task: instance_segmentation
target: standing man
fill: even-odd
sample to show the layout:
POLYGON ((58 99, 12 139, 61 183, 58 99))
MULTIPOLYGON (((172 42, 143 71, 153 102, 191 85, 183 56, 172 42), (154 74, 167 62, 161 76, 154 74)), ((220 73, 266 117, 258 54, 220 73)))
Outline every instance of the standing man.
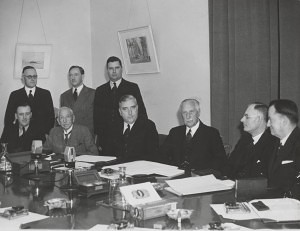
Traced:
POLYGON ((65 107, 61 107, 58 111, 58 122, 60 126, 57 126, 51 129, 49 136, 46 138, 46 142, 44 144, 44 148, 52 151, 56 153, 64 153, 66 146, 74 147, 77 155, 98 155, 98 150, 95 144, 94 145, 94 140, 89 130, 86 126, 74 124, 75 117, 71 108, 65 107))
POLYGON ((111 150, 116 147, 115 151, 108 151, 112 154, 116 154, 119 162, 126 162, 138 160, 152 160, 157 155, 158 147, 158 133, 155 124, 150 120, 144 117, 139 117, 138 114, 139 107, 137 101, 135 97, 131 95, 123 95, 119 101, 119 112, 123 120, 119 124, 116 131, 116 143, 111 150))
POLYGON ((32 141, 35 140, 40 140, 45 141, 45 134, 38 134, 39 130, 35 124, 31 122, 32 114, 30 106, 26 103, 18 105, 15 114, 16 124, 10 123, 12 124, 5 125, 1 138, 1 143, 8 143, 8 152, 10 153, 27 151, 31 151, 32 141))
POLYGON ((79 124, 88 127, 92 135, 94 135, 93 112, 94 102, 95 90, 91 88, 87 87, 83 84, 84 76, 84 69, 79 66, 71 66, 69 70, 69 80, 72 86, 72 88, 68 90, 61 94, 60 101, 60 107, 68 107, 72 109, 76 118, 75 124, 79 124))
POLYGON ((228 164, 228 168, 226 172, 228 177, 232 179, 243 178, 247 178, 263 176, 267 177, 267 171, 270 157, 274 148, 275 143, 277 142, 277 138, 272 135, 271 134, 269 129, 267 129, 267 117, 268 109, 267 105, 260 103, 251 103, 247 108, 241 120, 243 124, 244 132, 239 140, 229 158, 228 164))
POLYGON ((210 170, 213 174, 216 170, 218 173, 222 172, 226 164, 226 156, 223 144, 219 133, 217 129, 207 126, 201 122, 199 118, 200 114, 200 105, 198 101, 194 99, 186 99, 181 102, 180 108, 184 123, 185 124, 171 129, 160 151, 162 157, 167 164, 175 165, 188 170, 210 170))
POLYGON ((134 83, 128 81, 122 78, 122 63, 120 59, 113 56, 109 57, 106 63, 107 72, 110 80, 106 83, 102 85, 97 88, 95 93, 94 108, 94 133, 98 136, 98 140, 99 148, 105 153, 107 153, 107 148, 115 143, 116 139, 112 131, 116 128, 119 123, 123 121, 123 120, 119 113, 119 107, 118 103, 120 98, 124 95, 131 95, 135 97, 139 106, 139 110, 138 112, 139 116, 147 118, 146 110, 138 85, 134 83))
POLYGON ((268 125, 270 128, 272 134, 280 139, 277 143, 277 145, 272 155, 268 171, 269 171, 268 182, 270 187, 273 188, 278 189, 282 192, 287 192, 291 190, 296 182, 296 178, 300 172, 300 130, 297 124, 299 119, 297 105, 293 101, 286 99, 278 99, 280 100, 275 100, 270 103, 268 111, 269 115, 268 125))
POLYGON ((11 93, 8 102, 5 115, 5 126, 8 126, 16 122, 15 113, 18 105, 25 103, 29 104, 32 112, 32 116, 31 120, 35 123, 41 134, 48 134, 50 130, 54 125, 54 120, 55 120, 53 103, 51 93, 47 90, 37 87, 37 73, 35 68, 31 66, 27 66, 23 68, 22 75, 22 80, 24 84, 24 87, 11 93))

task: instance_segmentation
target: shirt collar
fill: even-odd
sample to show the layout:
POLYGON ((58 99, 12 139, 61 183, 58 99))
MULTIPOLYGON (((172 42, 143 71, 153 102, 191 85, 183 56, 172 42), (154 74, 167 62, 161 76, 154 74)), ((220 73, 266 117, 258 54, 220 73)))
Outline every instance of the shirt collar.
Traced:
POLYGON ((82 83, 79 87, 75 88, 74 86, 72 89, 72 93, 74 93, 75 89, 77 89, 77 95, 79 95, 81 91, 82 90, 84 85, 82 83))
POLYGON ((28 97, 29 94, 31 89, 31 92, 33 96, 35 95, 36 87, 30 88, 29 89, 26 85, 25 88, 25 90, 28 97))
POLYGON ((190 128, 186 126, 186 135, 188 133, 190 129, 191 129, 191 132, 192 138, 199 127, 200 125, 199 119, 197 123, 197 124, 192 127, 192 128, 190 128))
POLYGON ((263 132, 259 134, 253 137, 252 136, 254 146, 256 143, 257 143, 264 132, 263 132))
POLYGON ((287 140, 292 132, 292 130, 289 134, 282 139, 280 141, 281 145, 284 146, 287 140))
POLYGON ((72 132, 73 124, 67 131, 63 130, 64 132, 64 134, 70 134, 71 130, 72 132))
POLYGON ((132 130, 132 128, 134 124, 135 123, 129 124, 125 122, 124 123, 123 130, 123 134, 127 128, 127 124, 128 125, 130 126, 130 130, 132 130))
MULTIPOLYGON (((115 81, 117 88, 118 88, 122 80, 122 78, 120 79, 116 81, 115 81)), ((114 84, 114 82, 110 81, 110 85, 111 89, 113 88, 114 84)))

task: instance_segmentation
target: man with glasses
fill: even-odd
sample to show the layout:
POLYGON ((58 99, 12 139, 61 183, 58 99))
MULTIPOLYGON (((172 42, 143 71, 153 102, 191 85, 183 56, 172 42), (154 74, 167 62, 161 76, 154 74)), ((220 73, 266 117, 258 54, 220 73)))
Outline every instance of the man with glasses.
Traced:
POLYGON ((70 107, 73 111, 76 118, 75 124, 83 125, 88 127, 91 133, 94 134, 93 113, 95 90, 91 88, 87 87, 83 84, 84 76, 85 73, 83 68, 79 66, 71 66, 69 70, 69 80, 72 88, 68 90, 61 94, 60 101, 60 106, 63 107, 63 106, 70 107))
POLYGON ((58 122, 60 126, 55 127, 51 129, 49 136, 48 136, 44 145, 44 149, 50 150, 56 153, 64 153, 66 146, 74 147, 77 155, 84 155, 82 154, 91 155, 98 155, 98 150, 94 142, 92 135, 87 127, 82 125, 78 125, 74 124, 75 117, 71 108, 65 107, 61 107, 58 111, 58 122))
POLYGON ((37 87, 37 73, 35 68, 31 66, 27 66, 23 68, 22 75, 22 80, 24 87, 20 89, 13 91, 10 95, 7 106, 5 116, 4 122, 6 126, 16 123, 15 113, 18 105, 24 103, 28 103, 31 108, 32 114, 31 120, 36 124, 41 134, 48 134, 50 130, 54 125, 54 111, 52 98, 51 93, 47 90, 37 87))
POLYGON ((240 138, 233 151, 230 155, 228 163, 228 168, 226 172, 227 176, 232 179, 256 177, 263 176, 267 177, 267 170, 270 157, 274 147, 276 141, 276 137, 272 136, 269 129, 267 129, 267 116, 268 108, 265 104, 259 103, 251 103, 247 108, 242 118, 241 117, 241 122, 243 125, 243 132, 240 138))

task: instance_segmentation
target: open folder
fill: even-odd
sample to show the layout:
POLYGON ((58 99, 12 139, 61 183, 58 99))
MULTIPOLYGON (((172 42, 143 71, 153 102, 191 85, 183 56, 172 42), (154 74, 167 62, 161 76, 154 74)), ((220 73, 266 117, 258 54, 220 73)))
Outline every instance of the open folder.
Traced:
POLYGON ((194 194, 212 192, 232 189, 234 186, 234 182, 230 180, 219 180, 214 177, 214 175, 210 174, 212 175, 194 177, 190 177, 181 179, 171 180, 166 181, 166 182, 170 187, 164 188, 167 190, 177 195, 181 196, 194 194))

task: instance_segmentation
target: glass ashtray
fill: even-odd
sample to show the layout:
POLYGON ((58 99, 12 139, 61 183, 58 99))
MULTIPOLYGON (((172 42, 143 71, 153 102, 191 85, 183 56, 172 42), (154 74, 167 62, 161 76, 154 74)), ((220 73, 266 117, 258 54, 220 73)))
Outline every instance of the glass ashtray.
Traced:
POLYGON ((180 218, 183 220, 186 219, 190 219, 191 216, 193 212, 193 210, 183 209, 172 209, 167 212, 167 216, 172 219, 177 220, 180 218))
POLYGON ((64 198, 52 198, 54 199, 50 199, 46 201, 45 200, 44 206, 48 206, 49 210, 57 208, 67 208, 67 206, 68 200, 64 198))

